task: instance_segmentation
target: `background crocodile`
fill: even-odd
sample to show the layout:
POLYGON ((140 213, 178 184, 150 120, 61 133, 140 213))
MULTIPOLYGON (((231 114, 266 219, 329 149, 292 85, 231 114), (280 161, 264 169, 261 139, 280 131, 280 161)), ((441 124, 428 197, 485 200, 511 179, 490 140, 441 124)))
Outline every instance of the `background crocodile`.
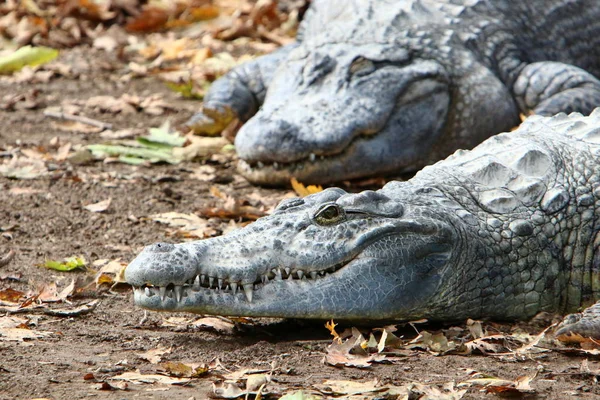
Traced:
POLYGON ((517 131, 492 137, 471 151, 458 151, 447 159, 425 168, 409 181, 388 183, 382 190, 349 194, 335 187, 302 199, 284 200, 272 215, 225 236, 177 245, 161 243, 149 246, 125 269, 126 280, 134 286, 135 303, 149 309, 231 315, 353 319, 403 319, 459 320, 467 318, 526 319, 542 311, 568 312, 600 299, 600 216, 597 211, 600 200, 600 108, 589 117, 561 114, 551 118, 535 116, 527 119, 517 131))
POLYGON ((519 113, 553 115, 560 111, 589 113, 600 101, 600 22, 600 2, 593 0, 413 0, 314 0, 302 23, 296 43, 236 68, 213 84, 205 99, 203 111, 188 123, 198 131, 219 131, 236 117, 246 122, 237 135, 235 145, 240 158, 239 171, 253 183, 270 185, 287 183, 292 175, 304 182, 325 183, 370 175, 414 171, 428 163, 439 160, 459 148, 471 148, 493 134, 509 130, 520 122, 519 113))

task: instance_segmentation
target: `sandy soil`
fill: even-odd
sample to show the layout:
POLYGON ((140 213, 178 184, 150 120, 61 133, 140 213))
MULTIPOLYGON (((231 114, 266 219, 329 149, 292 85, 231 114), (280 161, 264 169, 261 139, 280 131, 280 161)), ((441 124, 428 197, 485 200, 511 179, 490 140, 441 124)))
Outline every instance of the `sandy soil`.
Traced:
MULTIPOLYGON (((496 357, 447 355, 438 357, 423 351, 414 351, 390 364, 375 364, 369 369, 337 368, 323 365, 322 358, 331 338, 322 321, 309 322, 260 320, 237 324, 234 329, 221 332, 211 328, 165 325, 169 318, 194 316, 148 313, 133 306, 130 291, 92 292, 73 300, 76 305, 100 298, 100 305, 91 314, 70 318, 53 317, 41 314, 22 314, 33 329, 52 333, 48 337, 20 342, 0 341, 0 399, 78 399, 85 398, 202 399, 208 397, 221 374, 214 370, 183 386, 128 383, 127 390, 99 391, 99 382, 118 383, 110 378, 128 371, 161 372, 161 367, 139 357, 140 353, 162 346, 171 349, 162 360, 189 363, 209 363, 217 358, 226 369, 274 369, 270 386, 273 398, 300 387, 309 393, 326 379, 369 381, 377 378, 383 384, 404 385, 411 382, 434 384, 465 380, 469 370, 510 379, 539 372, 532 384, 540 398, 563 399, 571 396, 594 398, 600 394, 594 374, 578 374, 583 359, 551 352, 540 358, 511 362, 496 357), (95 379, 84 379, 91 372, 95 379)), ((235 176, 232 161, 215 164, 224 183, 206 183, 191 178, 189 170, 198 165, 189 163, 176 166, 155 165, 149 168, 99 162, 84 166, 56 163, 50 176, 35 180, 12 180, 0 178, 0 256, 12 249, 17 253, 12 262, 0 269, 0 288, 34 292, 42 285, 56 281, 59 289, 67 285, 73 276, 86 276, 85 272, 57 272, 35 266, 49 259, 57 259, 80 254, 91 262, 98 259, 131 260, 144 245, 157 241, 177 241, 166 236, 167 227, 140 218, 157 213, 171 211, 190 213, 216 202, 207 189, 213 185, 239 198, 255 191, 266 197, 283 196, 289 191, 254 188, 235 176), (111 197, 113 202, 106 213, 92 213, 82 207, 111 197), (38 189, 39 193, 15 195, 9 191, 15 188, 38 189)), ((24 149, 50 145, 50 140, 57 136, 63 143, 90 144, 102 141, 97 134, 68 133, 56 129, 42 113, 44 106, 57 105, 64 99, 85 99, 94 95, 120 96, 123 92, 143 96, 160 92, 178 110, 161 116, 94 114, 88 116, 114 124, 115 129, 159 126, 167 117, 177 124, 187 119, 200 103, 181 99, 151 76, 122 83, 117 78, 123 65, 101 51, 81 47, 63 53, 62 61, 76 60, 85 66, 78 79, 58 78, 41 84, 0 82, 0 93, 7 95, 36 91, 42 106, 32 110, 0 111, 0 152, 14 145, 24 149)), ((495 397, 471 387, 464 398, 495 397)), ((597 360, 589 359, 589 368, 593 371, 599 368, 597 360)), ((416 335, 410 328, 400 332, 409 337, 416 335)), ((377 398, 376 393, 356 398, 377 398)))

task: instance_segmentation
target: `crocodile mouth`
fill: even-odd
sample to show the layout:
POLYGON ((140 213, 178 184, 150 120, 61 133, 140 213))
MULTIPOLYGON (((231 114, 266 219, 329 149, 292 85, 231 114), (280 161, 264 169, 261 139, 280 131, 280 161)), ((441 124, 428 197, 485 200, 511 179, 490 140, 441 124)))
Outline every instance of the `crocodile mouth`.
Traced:
POLYGON ((357 153, 359 148, 368 141, 375 140, 380 132, 362 134, 356 137, 344 148, 340 152, 323 155, 311 153, 306 157, 291 162, 271 161, 249 161, 242 159, 238 160, 238 172, 252 182, 265 185, 282 185, 289 184, 291 178, 304 179, 311 181, 305 183, 326 183, 357 178, 369 173, 352 167, 351 161, 357 153), (346 169, 340 172, 340 168, 346 169))
POLYGON ((281 268, 283 267, 273 268, 268 272, 261 275, 252 283, 231 282, 225 278, 218 278, 200 274, 186 281, 183 285, 171 283, 164 286, 158 286, 147 283, 141 286, 134 286, 134 297, 136 302, 159 295, 161 302, 172 300, 179 304, 184 305, 187 299, 200 293, 204 295, 211 295, 230 296, 231 300, 252 302, 255 293, 258 294, 271 284, 279 282, 297 285, 301 283, 313 284, 328 279, 350 263, 352 259, 318 271, 308 271, 303 269, 281 268))

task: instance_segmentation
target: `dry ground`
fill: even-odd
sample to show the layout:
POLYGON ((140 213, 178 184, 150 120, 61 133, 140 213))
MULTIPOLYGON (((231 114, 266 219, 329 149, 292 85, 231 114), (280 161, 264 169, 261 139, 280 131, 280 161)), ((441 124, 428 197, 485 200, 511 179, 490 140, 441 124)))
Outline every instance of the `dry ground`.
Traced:
MULTIPOLYGON (((572 395, 590 399, 600 395, 594 374, 577 374, 584 358, 550 353, 541 358, 510 362, 495 357, 473 356, 434 356, 420 350, 390 364, 374 364, 370 369, 338 368, 323 365, 322 358, 330 337, 322 321, 310 322, 261 320, 240 325, 231 331, 218 332, 211 328, 169 327, 164 324, 171 315, 150 313, 144 318, 144 311, 133 306, 130 291, 90 293, 73 301, 78 304, 98 297, 102 302, 92 313, 78 317, 65 318, 36 314, 25 314, 34 329, 53 333, 47 337, 22 342, 0 341, 0 399, 78 399, 85 398, 206 399, 219 374, 210 372, 184 386, 129 383, 126 391, 100 391, 97 382, 105 380, 128 371, 157 372, 160 367, 140 358, 138 354, 162 346, 172 349, 162 360, 206 364, 217 358, 229 371, 240 368, 269 369, 275 366, 272 385, 279 394, 302 387, 310 393, 311 387, 329 379, 344 379, 402 385, 412 382, 435 383, 465 380, 468 369, 509 379, 540 372, 532 384, 541 398, 562 399, 572 395), (96 379, 83 379, 90 371, 96 379)), ((15 249, 16 257, 0 270, 0 288, 34 292, 42 285, 57 281, 60 290, 74 276, 85 276, 85 272, 56 272, 35 265, 48 260, 81 254, 90 262, 99 259, 131 260, 144 245, 157 241, 177 241, 166 236, 167 227, 139 218, 157 213, 171 211, 190 213, 216 202, 207 189, 214 185, 224 192, 240 197, 256 192, 266 197, 282 197, 288 190, 257 189, 236 178, 232 162, 215 163, 222 183, 207 183, 192 179, 189 171, 198 164, 187 163, 176 166, 157 165, 145 167, 97 162, 87 166, 74 166, 64 162, 51 165, 51 175, 35 180, 11 180, 0 176, 0 255, 15 249), (111 197, 113 202, 106 213, 93 213, 82 207, 111 197), (14 188, 38 189, 38 193, 15 194, 14 188)), ((101 142, 97 134, 69 133, 55 129, 43 113, 44 106, 59 104, 65 99, 85 99, 99 94, 118 97, 124 93, 145 96, 160 92, 177 110, 163 116, 94 114, 88 116, 112 123, 116 129, 159 126, 167 117, 176 124, 186 120, 200 103, 181 99, 151 76, 123 83, 117 79, 121 65, 101 51, 85 47, 62 52, 61 61, 75 60, 83 68, 78 79, 56 78, 47 83, 21 83, 0 81, 0 92, 3 96, 36 91, 41 105, 34 109, 0 112, 0 152, 15 148, 50 147, 51 138, 58 137, 62 143, 89 144, 101 142)), ((495 397, 472 387, 463 398, 495 397)), ((598 369, 598 360, 589 359, 590 370, 598 369)), ((403 332, 414 337, 412 329, 403 332)))

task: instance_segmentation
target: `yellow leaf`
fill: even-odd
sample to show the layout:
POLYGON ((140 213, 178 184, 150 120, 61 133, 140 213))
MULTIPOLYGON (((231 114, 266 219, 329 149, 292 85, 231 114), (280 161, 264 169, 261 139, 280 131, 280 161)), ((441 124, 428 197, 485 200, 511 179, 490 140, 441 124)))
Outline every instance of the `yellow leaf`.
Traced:
POLYGON ((338 343, 342 343, 342 340, 338 333, 335 331, 335 327, 338 325, 332 320, 325 323, 325 327, 329 330, 331 334, 334 338, 333 340, 338 343))
POLYGON ((303 197, 308 196, 308 195, 320 192, 323 190, 322 186, 318 185, 310 185, 306 186, 303 184, 299 182, 294 177, 290 181, 293 189, 296 193, 298 196, 303 197))

